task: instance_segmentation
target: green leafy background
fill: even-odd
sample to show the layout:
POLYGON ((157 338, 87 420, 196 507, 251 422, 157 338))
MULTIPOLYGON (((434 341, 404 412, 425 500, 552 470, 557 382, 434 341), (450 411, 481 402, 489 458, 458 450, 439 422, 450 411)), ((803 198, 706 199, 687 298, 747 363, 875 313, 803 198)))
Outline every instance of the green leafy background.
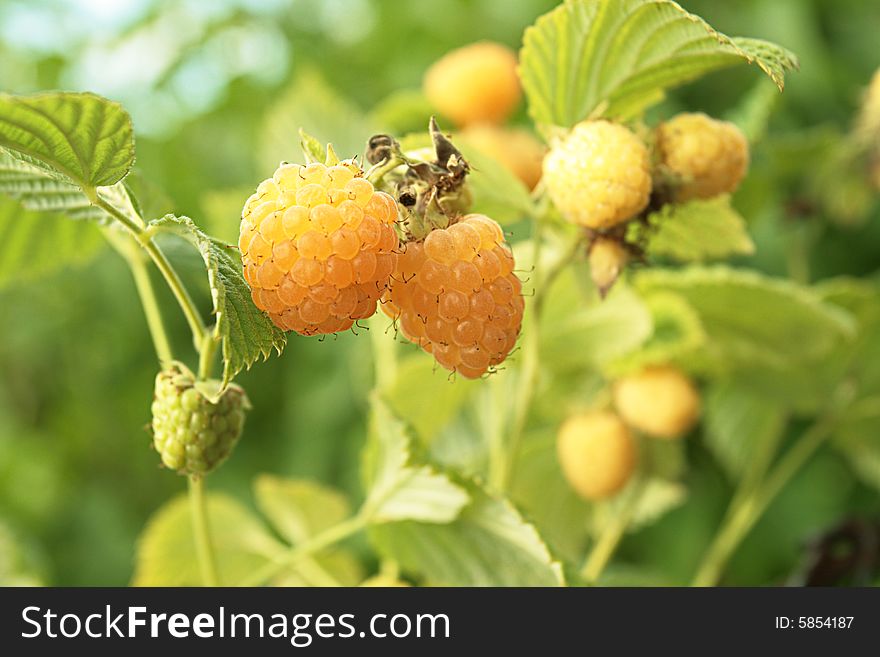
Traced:
MULTIPOLYGON (((769 509, 731 563, 725 584, 771 585, 794 579, 805 561, 804 541, 848 517, 880 514, 878 329, 880 225, 876 204, 852 208, 860 193, 806 162, 821 162, 852 121, 862 87, 880 62, 875 48, 880 5, 829 0, 716 2, 690 0, 683 5, 728 35, 744 34, 784 44, 800 58, 800 72, 787 76, 784 96, 754 67, 740 65, 671 91, 647 114, 652 121, 689 108, 734 117, 754 141, 752 175, 727 205, 704 215, 703 220, 737 239, 728 253, 708 242, 696 256, 672 231, 651 233, 666 268, 641 272, 599 306, 581 265, 562 276, 547 302, 547 325, 541 345, 542 384, 527 432, 513 507, 443 473, 445 468, 483 474, 486 454, 472 437, 486 421, 486 408, 508 396, 511 374, 477 387, 435 372, 425 356, 404 348, 397 376, 382 393, 384 405, 402 418, 402 458, 428 458, 437 465, 429 472, 391 472, 393 486, 427 485, 445 525, 396 506, 368 531, 372 543, 415 575, 428 570, 442 583, 553 584, 562 580, 558 559, 577 559, 592 531, 591 510, 566 489, 554 457, 553 433, 563 413, 583 407, 602 389, 602 378, 646 362, 673 360, 708 378, 704 426, 679 454, 659 454, 652 507, 638 510, 644 521, 625 538, 608 583, 685 583, 715 530, 750 447, 739 436, 786 445, 825 396, 840 364, 856 361, 862 395, 855 414, 769 509), (451 542, 466 550, 476 567, 466 578, 443 546, 451 542), (764 275, 796 282, 806 269, 813 281, 850 276, 816 288, 785 281, 764 285, 764 275), (494 568, 486 543, 509 555, 517 574, 494 568), (681 259, 708 261, 696 268, 675 269, 681 259), (430 400, 430 416, 421 415, 422 398, 430 400), (733 255, 727 267, 708 262, 733 255)), ((359 151, 363 140, 377 130, 419 131, 431 109, 418 92, 422 71, 448 49, 487 37, 519 49, 524 28, 556 5, 550 0, 443 0, 432 3, 290 1, 189 3, 144 0, 98 11, 92 3, 9 0, 0 4, 0 79, 6 92, 20 94, 60 88, 92 91, 121 102, 132 115, 137 143, 137 189, 146 221, 174 211, 221 240, 235 242, 240 205, 280 159, 297 159, 300 125, 345 156, 359 151), (144 53, 163 53, 143 68, 144 53)), ((176 580, 162 579, 170 556, 191 547, 180 478, 159 469, 144 427, 156 361, 129 273, 92 223, 63 221, 53 210, 89 212, 62 181, 33 182, 33 166, 0 152, 0 495, 0 582, 80 585, 196 583, 191 562, 180 566, 176 580), (153 528, 134 561, 134 548, 145 525, 153 528)), ((238 376, 255 406, 234 457, 211 478, 211 511, 241 530, 223 535, 219 558, 235 579, 321 530, 327 518, 342 519, 363 501, 360 458, 371 417, 372 358, 369 338, 348 334, 322 341, 292 337, 284 353, 238 376)), ((288 575, 285 583, 356 582, 378 566, 363 536, 288 575)), ((476 200, 502 216, 514 242, 528 234, 523 190, 488 160, 476 200), (513 207, 500 208, 497 189, 507 186, 513 207)), ((166 249, 207 314, 213 306, 201 257, 189 244, 168 242, 166 249)), ((109 158, 98 175, 75 170, 77 183, 111 185, 124 171, 126 161, 109 158)), ((181 353, 189 347, 188 328, 176 312, 167 312, 173 343, 181 353)), ((573 110, 565 106, 541 115, 541 123, 567 123, 573 110)), ((623 96, 610 113, 627 114, 636 108, 623 96)), ((160 288, 160 303, 173 311, 174 300, 160 288)), ((528 123, 525 102, 513 120, 528 123)))

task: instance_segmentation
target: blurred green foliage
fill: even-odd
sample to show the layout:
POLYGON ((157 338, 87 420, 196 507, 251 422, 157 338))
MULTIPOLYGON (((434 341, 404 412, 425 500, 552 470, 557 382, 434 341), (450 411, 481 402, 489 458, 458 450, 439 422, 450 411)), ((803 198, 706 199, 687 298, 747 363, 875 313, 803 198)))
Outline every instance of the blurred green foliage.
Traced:
MULTIPOLYGON (((325 109, 358 117, 350 135, 333 136, 347 154, 375 129, 413 129, 400 120, 422 106, 417 90, 425 68, 448 49, 487 38, 518 47, 523 28, 555 4, 554 0, 443 0, 431 3, 384 0, 224 0, 216 2, 157 0, 4 0, 0 5, 0 83, 5 91, 21 93, 57 88, 95 91, 122 102, 134 117, 142 183, 163 189, 169 200, 146 210, 158 216, 171 206, 223 239, 235 241, 240 204, 282 157, 297 158, 297 122, 322 135, 314 104, 297 105, 303 91, 331 94, 325 109)), ((59 585, 121 585, 131 581, 135 538, 154 509, 184 488, 184 479, 159 469, 146 430, 156 361, 132 281, 121 259, 105 248, 91 262, 0 292, 0 579, 7 583, 33 581, 59 585)), ((777 99, 765 139, 755 150, 752 174, 734 201, 749 222, 757 253, 736 262, 771 274, 819 279, 835 275, 875 276, 880 262, 880 223, 876 209, 860 227, 830 220, 819 210, 797 211, 797 201, 809 197, 802 160, 784 177, 785 148, 823 130, 842 132, 849 128, 864 85, 880 62, 875 46, 880 4, 848 0, 746 0, 725 3, 691 0, 685 6, 728 34, 743 34, 775 40, 799 54, 802 71, 788 76, 785 94, 777 99)), ((239 377, 255 406, 234 457, 211 478, 211 486, 252 506, 251 481, 257 473, 308 477, 339 487, 359 500, 358 458, 365 436, 366 397, 372 381, 370 342, 348 334, 321 340, 292 337, 282 358, 273 358, 239 377)), ((877 493, 853 481, 841 456, 823 452, 772 505, 731 565, 727 584, 784 583, 802 564, 804 540, 850 515, 880 513, 877 493)), ((627 537, 620 554, 670 583, 685 583, 717 526, 731 487, 702 445, 689 442, 689 500, 655 524, 627 537)), ((759 76, 743 66, 681 89, 651 113, 659 118, 684 108, 720 115, 740 108, 759 76)), ((182 246, 168 248, 204 309, 211 307, 198 256, 182 246)), ((173 340, 183 348, 189 336, 181 317, 167 313, 173 340)), ((161 303, 171 309, 174 300, 161 288, 161 303)))

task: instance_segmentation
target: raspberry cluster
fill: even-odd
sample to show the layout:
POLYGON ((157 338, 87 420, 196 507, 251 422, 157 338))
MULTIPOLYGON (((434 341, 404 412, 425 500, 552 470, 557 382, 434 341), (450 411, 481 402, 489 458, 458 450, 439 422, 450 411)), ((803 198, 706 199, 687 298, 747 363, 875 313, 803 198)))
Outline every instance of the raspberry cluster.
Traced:
POLYGON ((398 322, 400 330, 406 338, 434 356, 440 365, 467 378, 477 378, 502 362, 514 346, 521 326, 524 304, 521 294, 521 283, 513 272, 514 259, 504 242, 503 232, 497 222, 483 215, 471 214, 461 218, 447 228, 433 229, 423 240, 407 242, 388 290, 384 296, 383 311, 398 322))
POLYGON ((656 148, 660 162, 679 179, 674 195, 675 200, 680 202, 700 198, 709 198, 734 191, 745 175, 749 161, 748 143, 741 131, 732 123, 714 119, 702 113, 682 113, 659 125, 655 132, 656 148))
POLYGON ((272 177, 262 182, 244 205, 239 242, 244 268, 244 275, 251 288, 254 304, 269 315, 278 327, 305 335, 324 334, 347 330, 355 321, 372 316, 396 263, 399 240, 393 225, 398 219, 397 203, 386 193, 374 190, 373 185, 363 177, 363 171, 351 160, 332 166, 316 163, 306 165, 282 164, 272 177))
POLYGON ((174 364, 158 374, 155 383, 154 400, 152 404, 152 422, 153 444, 165 466, 184 475, 205 475, 220 465, 231 453, 241 434, 245 418, 245 412, 250 406, 243 389, 231 383, 216 403, 209 400, 196 388, 193 375, 182 365, 174 364))

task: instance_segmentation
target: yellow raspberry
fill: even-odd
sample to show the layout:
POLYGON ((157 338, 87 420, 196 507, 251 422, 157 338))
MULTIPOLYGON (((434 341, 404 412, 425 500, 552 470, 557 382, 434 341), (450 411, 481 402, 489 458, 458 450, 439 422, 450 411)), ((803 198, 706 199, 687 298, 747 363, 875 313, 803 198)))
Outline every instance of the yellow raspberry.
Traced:
POLYGON ((589 261, 591 277, 601 296, 605 295, 623 271, 629 259, 629 254, 618 240, 605 237, 598 237, 591 244, 589 254, 589 261))
POLYGON ((651 189, 651 181, 648 151, 643 142, 633 133, 622 125, 603 120, 583 122, 575 126, 569 135, 554 145, 543 161, 543 179, 550 198, 566 219, 576 224, 596 229, 610 228, 631 218, 647 206, 651 189))
POLYGON ((472 44, 450 52, 433 64, 426 73, 423 82, 424 92, 430 103, 442 114, 461 127, 480 122, 502 123, 511 115, 520 100, 521 88, 516 70, 517 58, 515 52, 500 44, 485 41, 472 44))
POLYGON ((630 431, 617 415, 608 411, 595 411, 570 417, 560 428, 557 438, 557 453, 564 476, 578 495, 589 500, 597 500, 611 496, 625 486, 634 471, 636 462, 636 447, 630 431))
POLYGON ((440 365, 467 378, 476 378, 503 362, 516 343, 522 320, 524 304, 521 294, 521 283, 513 272, 514 262, 499 225, 484 215, 471 214, 445 229, 434 229, 424 240, 408 242, 398 260, 398 266, 383 300, 382 311, 399 322, 399 329, 406 338, 434 356, 440 365))
POLYGON ((679 370, 670 366, 648 367, 637 373, 622 378, 615 383, 613 390, 614 403, 622 418, 632 427, 651 437, 673 439, 683 436, 694 426, 700 414, 700 399, 698 391, 692 381, 679 370))
POLYGON ((738 127, 731 123, 714 119, 702 113, 683 113, 658 126, 655 131, 656 147, 660 163, 681 179, 673 196, 678 201, 712 197, 734 191, 745 175, 749 159, 748 142, 738 127))
POLYGON ((283 164, 270 179, 263 181, 246 203, 242 215, 239 244, 246 278, 256 306, 266 312, 278 327, 305 335, 323 334, 346 330, 356 321, 372 316, 396 265, 398 240, 394 227, 399 215, 396 203, 387 193, 376 191, 363 176, 363 172, 353 161, 344 161, 336 166, 283 164))
POLYGON ((543 144, 528 131, 520 128, 511 128, 501 127, 490 124, 479 124, 467 128, 460 133, 461 138, 483 153, 491 157, 507 168, 531 190, 536 186, 542 176, 542 162, 547 150, 546 146, 543 144))
POLYGON ((856 122, 856 134, 871 147, 880 151, 880 69, 878 69, 873 76, 863 95, 861 107, 856 122))

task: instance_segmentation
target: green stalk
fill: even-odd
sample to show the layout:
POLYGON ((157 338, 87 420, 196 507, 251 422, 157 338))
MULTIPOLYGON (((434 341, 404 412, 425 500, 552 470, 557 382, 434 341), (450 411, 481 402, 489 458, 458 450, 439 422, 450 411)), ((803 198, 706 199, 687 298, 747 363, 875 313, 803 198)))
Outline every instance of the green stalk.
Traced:
POLYGON ((582 242, 580 233, 566 250, 548 267, 546 272, 542 271, 541 255, 543 218, 536 217, 534 230, 532 236, 534 269, 532 275, 535 293, 526 311, 522 353, 522 365, 514 402, 514 415, 508 440, 504 448, 490 451, 490 458, 501 458, 501 464, 494 466, 490 461, 490 473, 497 473, 494 479, 490 476, 489 485, 500 493, 506 492, 510 487, 515 475, 516 465, 528 417, 533 401, 538 381, 540 334, 540 317, 547 294, 556 278, 573 259, 581 248, 582 242))
POLYGON ((634 483, 620 511, 613 516, 610 521, 606 522, 599 537, 586 560, 581 571, 582 577, 590 584, 595 584, 609 562, 632 520, 645 487, 645 477, 639 476, 634 483))
POLYGON ((206 380, 210 378, 213 368, 214 358, 219 342, 212 333, 206 332, 203 337, 199 350, 198 378, 201 380, 206 380))
POLYGON ((193 334, 194 343, 198 346, 202 344, 205 332, 205 326, 193 301, 179 276, 158 246, 152 239, 151 233, 133 221, 117 208, 95 193, 90 197, 93 204, 102 209, 123 225, 134 236, 156 265, 177 300, 193 334))
POLYGON ((147 269, 143 261, 139 259, 131 259, 129 263, 155 349, 160 362, 163 367, 170 363, 173 359, 171 347, 166 333, 152 283, 147 269))
POLYGON ((793 477, 807 462, 830 436, 841 411, 853 397, 855 391, 848 389, 838 391, 828 409, 797 441, 769 472, 763 482, 754 486, 750 492, 738 493, 734 498, 718 532, 709 547, 692 581, 692 587, 716 586, 729 560, 770 504, 793 477))
MULTIPOLYGON (((124 226, 155 263, 178 302, 187 320, 200 356, 199 367, 199 378, 208 378, 217 345, 213 336, 207 332, 196 307, 178 274, 152 239, 150 232, 98 195, 95 189, 83 189, 91 202, 101 208, 124 226)), ((163 365, 173 360, 173 355, 149 275, 142 257, 132 252, 129 244, 123 244, 109 229, 104 234, 127 262, 134 278, 158 358, 163 365)), ((215 586, 220 583, 204 494, 204 479, 197 477, 188 477, 188 491, 196 549, 203 582, 207 586, 215 586)))
POLYGON ((210 587, 219 586, 220 582, 213 543, 211 535, 204 490, 204 482, 203 478, 191 475, 188 479, 191 515, 199 564, 204 585, 210 587))
POLYGON ((316 553, 333 545, 349 537, 364 528, 367 523, 366 517, 359 514, 354 516, 331 527, 321 533, 286 552, 253 573, 241 582, 240 586, 260 586, 286 570, 296 566, 316 553))

